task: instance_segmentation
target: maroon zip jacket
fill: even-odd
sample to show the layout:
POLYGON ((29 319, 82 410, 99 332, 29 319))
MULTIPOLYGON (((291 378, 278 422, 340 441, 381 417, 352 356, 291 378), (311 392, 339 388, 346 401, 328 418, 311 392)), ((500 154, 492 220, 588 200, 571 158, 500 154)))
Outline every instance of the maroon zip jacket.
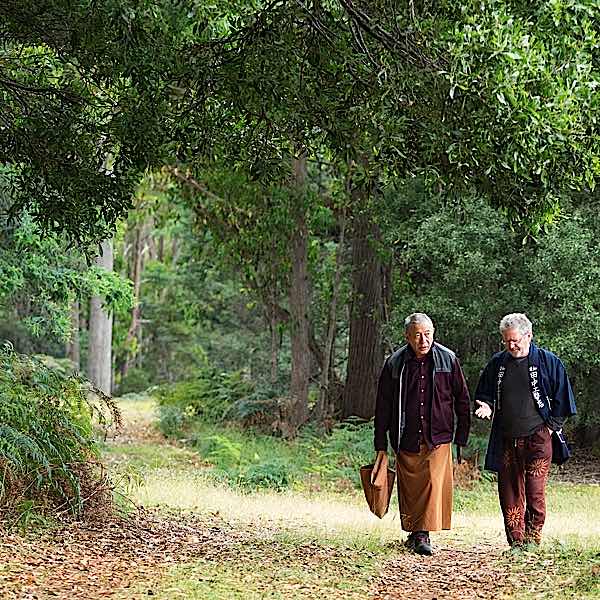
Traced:
MULTIPOLYGON (((458 445, 463 446, 467 444, 471 420, 470 399, 468 390, 459 361, 454 352, 435 341, 430 351, 433 355, 433 392, 431 401, 430 432, 432 444, 437 445, 454 441, 458 445)), ((405 425, 404 397, 401 388, 402 378, 408 346, 403 346, 386 360, 379 379, 375 416, 374 444, 376 451, 387 450, 388 440, 395 452, 399 452, 399 444, 405 425)))

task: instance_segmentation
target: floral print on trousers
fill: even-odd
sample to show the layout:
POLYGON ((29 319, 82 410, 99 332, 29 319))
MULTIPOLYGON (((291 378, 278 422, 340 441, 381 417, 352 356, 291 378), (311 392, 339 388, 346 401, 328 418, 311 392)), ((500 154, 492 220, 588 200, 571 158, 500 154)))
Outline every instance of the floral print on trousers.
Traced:
POLYGON ((546 426, 542 425, 532 435, 521 438, 505 438, 502 466, 498 474, 498 490, 507 539, 511 546, 531 542, 539 543, 546 515, 545 489, 550 467, 552 454, 551 434, 546 426))

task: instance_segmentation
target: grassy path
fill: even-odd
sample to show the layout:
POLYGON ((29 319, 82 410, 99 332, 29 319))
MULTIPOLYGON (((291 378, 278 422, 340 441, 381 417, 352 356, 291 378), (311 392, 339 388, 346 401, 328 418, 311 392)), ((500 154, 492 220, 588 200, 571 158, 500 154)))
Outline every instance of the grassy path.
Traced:
POLYGON ((92 599, 109 597, 125 600, 141 598, 178 599, 282 599, 334 598, 382 600, 386 599, 555 598, 600 598, 600 486, 551 484, 548 499, 550 509, 544 545, 536 553, 507 554, 493 486, 488 485, 472 492, 458 492, 453 531, 433 535, 436 551, 433 557, 417 557, 405 551, 396 510, 379 520, 369 514, 359 491, 353 490, 340 494, 284 492, 244 493, 208 478, 206 466, 195 452, 166 443, 152 427, 153 407, 150 402, 139 401, 122 404, 127 429, 118 439, 105 445, 105 458, 129 497, 143 509, 133 512, 129 519, 76 525, 43 533, 34 538, 13 535, 0 541, 0 589, 2 598, 47 598, 92 599))

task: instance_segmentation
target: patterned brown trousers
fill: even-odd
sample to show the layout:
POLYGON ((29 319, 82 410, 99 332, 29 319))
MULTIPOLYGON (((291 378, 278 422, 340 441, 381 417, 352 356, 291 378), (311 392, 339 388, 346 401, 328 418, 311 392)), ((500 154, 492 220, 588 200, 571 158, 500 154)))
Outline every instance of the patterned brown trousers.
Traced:
POLYGON ((545 491, 552 455, 551 435, 546 426, 542 426, 529 436, 521 438, 504 438, 503 464, 498 474, 498 490, 507 539, 511 546, 531 542, 539 543, 546 514, 545 491))

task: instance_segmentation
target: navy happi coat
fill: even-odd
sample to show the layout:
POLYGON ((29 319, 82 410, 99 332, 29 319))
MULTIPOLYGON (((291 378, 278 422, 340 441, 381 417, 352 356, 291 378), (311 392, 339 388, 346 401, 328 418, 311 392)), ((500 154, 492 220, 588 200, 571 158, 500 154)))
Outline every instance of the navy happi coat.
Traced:
MULTIPOLYGON (((546 423, 551 416, 565 418, 576 414, 575 398, 563 363, 556 355, 531 343, 528 358, 529 381, 531 393, 538 411, 546 423)), ((502 464, 503 442, 502 424, 498 413, 502 405, 502 382, 505 371, 505 364, 510 354, 506 350, 493 355, 481 374, 475 395, 476 400, 485 401, 492 409, 492 426, 485 461, 485 469, 498 472, 502 464)))

